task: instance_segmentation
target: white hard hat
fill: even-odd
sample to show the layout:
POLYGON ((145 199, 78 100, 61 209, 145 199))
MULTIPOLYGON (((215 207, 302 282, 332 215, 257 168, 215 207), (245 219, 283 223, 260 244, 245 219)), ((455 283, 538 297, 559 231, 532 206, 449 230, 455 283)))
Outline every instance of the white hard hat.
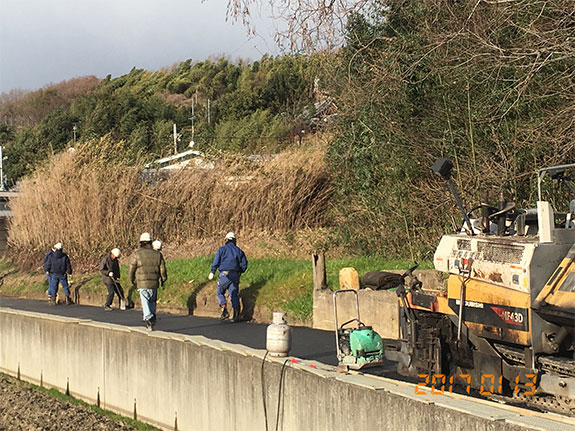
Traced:
POLYGON ((148 242, 152 240, 151 237, 150 233, 146 232, 145 232, 141 234, 140 238, 140 242, 148 242))
POLYGON ((62 248, 62 244, 63 243, 59 242, 55 244, 54 247, 55 250, 61 250, 62 248))
POLYGON ((152 246, 154 250, 161 250, 162 248, 162 242, 159 240, 155 240, 152 242, 152 246))
POLYGON ((228 232, 225 237, 226 240, 235 240, 236 238, 235 234, 233 233, 235 232, 228 232))
POLYGON ((119 249, 118 248, 114 248, 111 250, 111 254, 117 258, 119 257, 121 253, 119 249))

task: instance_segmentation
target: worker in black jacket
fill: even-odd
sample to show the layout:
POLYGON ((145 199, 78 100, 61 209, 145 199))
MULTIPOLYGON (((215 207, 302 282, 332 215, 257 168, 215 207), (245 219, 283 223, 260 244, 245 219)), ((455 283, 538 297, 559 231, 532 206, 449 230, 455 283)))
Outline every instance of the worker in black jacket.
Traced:
POLYGON ((65 294, 66 299, 65 301, 66 305, 73 304, 70 295, 68 284, 67 275, 72 275, 72 269, 69 258, 62 250, 62 244, 60 242, 54 245, 54 252, 47 256, 44 266, 44 271, 48 274, 49 280, 49 287, 48 292, 50 305, 56 305, 56 297, 58 289, 58 285, 61 284, 65 294))
MULTIPOLYGON (((53 247, 48 251, 44 257, 43 263, 43 267, 45 267, 48 260, 55 250, 55 246, 51 246, 53 247)), ((46 272, 46 276, 49 283, 50 278, 49 274, 50 273, 46 272)))
POLYGON ((108 293, 104 307, 104 310, 109 311, 113 310, 111 306, 114 298, 114 293, 117 293, 120 300, 124 299, 124 293, 122 288, 118 281, 120 277, 120 269, 118 259, 120 255, 120 251, 118 248, 114 248, 102 261, 99 268, 102 275, 102 282, 106 285, 108 293))

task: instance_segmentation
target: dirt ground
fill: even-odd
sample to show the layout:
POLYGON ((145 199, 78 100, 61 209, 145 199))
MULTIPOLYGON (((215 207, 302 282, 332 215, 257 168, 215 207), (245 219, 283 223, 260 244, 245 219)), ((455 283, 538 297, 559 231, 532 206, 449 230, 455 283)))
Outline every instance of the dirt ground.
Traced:
POLYGON ((138 428, 127 424, 101 415, 87 407, 60 400, 44 392, 14 378, 0 374, 0 431, 82 431, 137 430, 138 428))

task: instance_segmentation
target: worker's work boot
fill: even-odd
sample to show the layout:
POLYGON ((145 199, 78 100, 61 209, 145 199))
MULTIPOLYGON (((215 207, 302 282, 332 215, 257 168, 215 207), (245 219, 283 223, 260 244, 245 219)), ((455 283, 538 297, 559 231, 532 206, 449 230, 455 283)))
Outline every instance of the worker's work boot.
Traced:
POLYGON ((222 320, 228 319, 229 317, 229 313, 227 309, 228 308, 224 306, 223 308, 222 306, 222 312, 220 318, 222 320))
POLYGON ((232 322, 238 322, 240 319, 240 315, 239 310, 240 312, 239 308, 235 308, 234 307, 233 312, 232 322))
POLYGON ((56 305, 56 298, 52 296, 50 296, 49 299, 49 305, 56 305))
POLYGON ((153 329, 153 324, 151 320, 147 320, 145 321, 146 325, 146 329, 149 331, 152 331, 153 329))
POLYGON ((66 305, 70 305, 74 304, 74 303, 70 297, 68 296, 67 295, 65 302, 66 305))

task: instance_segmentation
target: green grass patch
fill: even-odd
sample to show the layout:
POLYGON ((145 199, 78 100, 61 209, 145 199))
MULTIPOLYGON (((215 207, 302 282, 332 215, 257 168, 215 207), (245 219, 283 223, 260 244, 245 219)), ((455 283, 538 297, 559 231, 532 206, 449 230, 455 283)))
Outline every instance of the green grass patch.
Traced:
MULTIPOLYGON (((306 260, 298 260, 282 258, 261 258, 259 259, 250 259, 248 270, 241 278, 240 295, 244 301, 269 310, 286 312, 293 318, 303 321, 311 319, 313 310, 313 276, 311 258, 306 260)), ((160 300, 166 303, 185 307, 193 291, 199 291, 210 283, 207 279, 212 261, 211 255, 191 259, 171 260, 167 262, 168 282, 166 290, 160 293, 160 300)), ((413 262, 402 260, 386 260, 380 257, 370 256, 330 260, 326 261, 327 284, 331 289, 339 288, 339 270, 345 267, 354 267, 360 275, 368 271, 377 270, 405 270, 412 266, 413 262)), ((429 269, 433 267, 431 262, 423 262, 418 269, 429 269)), ((121 272, 126 273, 127 268, 123 268, 121 272)))
MULTIPOLYGON (((265 258, 249 259, 248 271, 242 275, 240 285, 240 295, 244 303, 261 310, 267 309, 271 315, 271 311, 280 311, 288 313, 291 318, 301 321, 309 320, 312 316, 313 306, 313 283, 312 259, 265 258)), ((207 277, 210 271, 213 255, 187 259, 167 260, 168 281, 165 290, 159 291, 159 304, 185 309, 190 307, 191 302, 206 287, 215 288, 216 280, 209 281, 207 277)), ((339 288, 339 270, 349 266, 355 268, 361 277, 365 272, 376 270, 407 270, 414 262, 403 260, 389 260, 376 256, 365 256, 330 260, 326 260, 327 285, 333 289, 339 288)), ((24 296, 28 293, 46 292, 48 285, 44 274, 12 274, 13 269, 6 261, 0 261, 0 271, 9 274, 0 290, 9 294, 24 296)), ((105 294, 106 290, 103 284, 99 272, 85 275, 73 275, 74 286, 80 285, 82 293, 94 293, 105 294)), ((130 286, 128 278, 128 265, 121 265, 121 283, 127 293, 130 286)), ((419 269, 433 269, 432 262, 421 262, 419 269)), ((213 298, 214 304, 216 300, 214 294, 213 298)))

